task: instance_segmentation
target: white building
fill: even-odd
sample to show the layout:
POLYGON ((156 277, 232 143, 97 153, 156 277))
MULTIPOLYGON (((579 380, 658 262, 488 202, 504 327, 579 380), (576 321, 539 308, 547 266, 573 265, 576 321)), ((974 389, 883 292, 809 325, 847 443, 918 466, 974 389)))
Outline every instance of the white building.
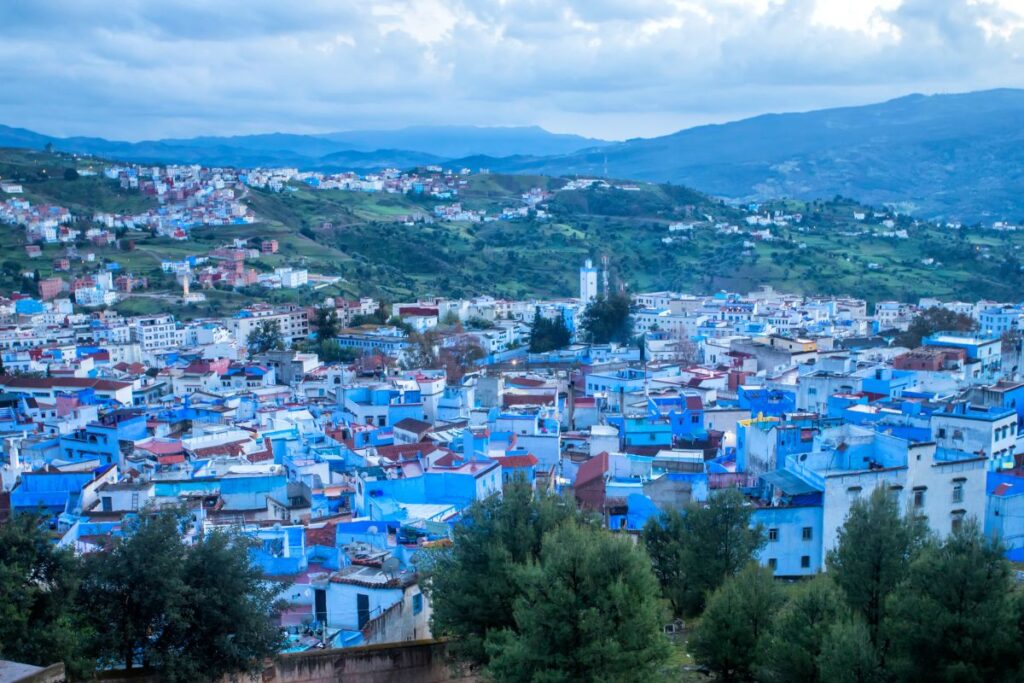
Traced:
POLYGON ((598 270, 593 265, 592 260, 587 259, 584 266, 580 268, 580 299, 582 304, 586 305, 598 298, 598 270))

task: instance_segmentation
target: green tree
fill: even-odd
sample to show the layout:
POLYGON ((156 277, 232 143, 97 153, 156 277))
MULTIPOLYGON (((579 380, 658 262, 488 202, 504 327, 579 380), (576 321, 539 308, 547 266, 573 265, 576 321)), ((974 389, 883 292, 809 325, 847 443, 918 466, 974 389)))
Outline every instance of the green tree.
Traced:
POLYGON ((848 605, 864 619, 874 644, 878 647, 883 663, 886 647, 880 636, 880 630, 885 614, 886 600, 906 574, 911 562, 923 545, 927 537, 927 528, 923 519, 913 515, 902 516, 896 497, 880 486, 868 498, 856 501, 839 533, 837 547, 828 553, 827 561, 829 572, 845 596, 848 605))
POLYGON ((186 547, 182 535, 190 517, 183 508, 154 512, 148 510, 126 521, 124 537, 115 541, 112 548, 86 556, 82 603, 97 634, 93 652, 99 664, 134 669, 138 664, 156 670, 164 681, 216 681, 226 674, 257 670, 263 659, 278 652, 282 637, 272 623, 274 595, 281 587, 266 582, 260 571, 250 563, 247 539, 215 532, 186 547))
POLYGON ((915 316, 907 330, 898 335, 895 341, 897 345, 912 348, 920 346, 923 338, 940 331, 951 331, 968 332, 977 329, 977 322, 969 316, 941 307, 932 307, 915 316))
POLYGON ((160 667, 172 649, 172 632, 186 627, 183 600, 186 585, 180 568, 185 564, 186 550, 180 538, 185 516, 179 511, 167 511, 154 514, 143 514, 125 521, 124 537, 115 542, 111 550, 86 555, 84 591, 85 606, 98 634, 95 653, 100 665, 121 666, 130 670, 138 664, 160 667))
POLYGON ((450 547, 434 551, 428 559, 426 587, 431 595, 433 634, 450 636, 453 653, 460 658, 475 664, 485 664, 490 660, 483 643, 490 632, 514 627, 513 604, 519 593, 514 581, 515 568, 535 560, 539 556, 543 534, 578 516, 574 503, 563 498, 534 492, 526 481, 515 480, 506 487, 502 498, 495 496, 476 502, 465 511, 462 521, 453 529, 453 543, 450 547))
POLYGON ((32 514, 19 514, 0 526, 0 657, 43 666, 63 660, 69 672, 82 676, 92 668, 86 654, 89 630, 75 607, 81 576, 81 564, 71 550, 57 548, 47 534, 42 517, 32 514))
POLYGON ((818 661, 821 680, 830 683, 882 683, 888 679, 878 660, 877 654, 872 642, 869 628, 861 618, 857 617, 836 623, 829 629, 823 642, 818 661))
POLYGON ((670 511, 658 518, 648 520, 643 532, 644 543, 652 559, 653 569, 675 614, 692 615, 701 611, 709 594, 753 559, 754 555, 764 544, 764 534, 760 527, 750 527, 752 509, 746 505, 743 495, 735 490, 726 490, 712 497, 706 505, 691 504, 684 512, 670 511))
POLYGON ((775 614, 784 600, 770 570, 751 562, 741 572, 729 578, 708 597, 707 607, 690 637, 689 648, 696 661, 710 669, 723 681, 746 680, 751 677, 775 614))
POLYGON ((77 169, 70 167, 63 170, 63 178, 67 181, 73 181, 79 179, 79 174, 77 169))
POLYGON ((606 297, 599 298, 589 304, 584 311, 581 327, 585 337, 589 342, 602 344, 612 342, 623 344, 629 343, 633 337, 633 322, 631 312, 631 301, 629 295, 623 291, 606 297))
POLYGON ((571 342, 571 334, 561 315, 553 319, 546 318, 540 315, 538 310, 535 314, 530 336, 529 349, 530 353, 541 353, 566 347, 571 342))
POLYGON ((842 596, 830 578, 821 575, 796 587, 773 621, 764 644, 762 661, 758 669, 758 679, 770 683, 827 683, 828 679, 821 675, 819 659, 823 650, 823 645, 832 627, 848 614, 842 596))
POLYGON ((283 635, 270 618, 281 608, 274 601, 284 586, 266 581, 260 569, 249 560, 248 549, 253 543, 250 539, 236 534, 214 531, 189 548, 181 570, 186 585, 182 613, 184 617, 168 638, 175 646, 165 653, 161 673, 165 679, 183 681, 216 681, 229 674, 244 673, 256 674, 261 671, 264 658, 275 654, 283 643, 283 635))
POLYGON ((648 681, 669 653, 669 645, 662 632, 665 614, 657 595, 657 585, 645 553, 624 537, 617 536, 599 527, 568 524, 545 535, 539 561, 518 568, 515 581, 521 594, 515 601, 513 613, 515 626, 488 634, 485 647, 492 660, 487 670, 496 681, 648 681))
POLYGON ((976 522, 971 519, 940 544, 930 543, 911 564, 905 579, 887 601, 887 617, 885 628, 892 644, 889 666, 900 680, 994 682, 1019 680, 1019 670, 1007 663, 1019 661, 1024 650, 1017 634, 1016 612, 1010 596, 1013 589, 1010 566, 1004 556, 1002 547, 985 536, 976 522))
POLYGON ((336 308, 332 306, 320 306, 316 308, 314 324, 317 332, 317 340, 323 341, 337 337, 340 331, 340 323, 338 317, 336 308))
POLYGON ((281 331, 279 320, 261 320, 249 334, 247 339, 250 352, 254 354, 263 353, 271 350, 284 349, 284 343, 281 331))

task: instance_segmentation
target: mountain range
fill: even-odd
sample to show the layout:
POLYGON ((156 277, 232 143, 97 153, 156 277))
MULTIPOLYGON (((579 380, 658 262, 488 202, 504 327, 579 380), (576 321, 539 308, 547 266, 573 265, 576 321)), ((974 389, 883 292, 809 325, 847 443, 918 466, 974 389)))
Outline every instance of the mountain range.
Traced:
POLYGON ((911 95, 877 104, 794 113, 768 114, 724 124, 698 126, 664 136, 618 142, 551 133, 537 127, 484 127, 454 126, 355 131, 310 135, 276 133, 257 135, 123 142, 87 137, 57 138, 27 130, 0 126, 0 146, 39 148, 49 143, 57 150, 93 154, 126 161, 199 163, 244 166, 288 165, 310 170, 363 170, 392 166, 404 168, 439 163, 513 173, 560 175, 586 174, 684 184, 722 198, 746 202, 784 197, 811 199, 843 195, 870 204, 892 204, 917 215, 967 221, 1024 220, 1024 90, 1000 89, 949 95, 911 95))

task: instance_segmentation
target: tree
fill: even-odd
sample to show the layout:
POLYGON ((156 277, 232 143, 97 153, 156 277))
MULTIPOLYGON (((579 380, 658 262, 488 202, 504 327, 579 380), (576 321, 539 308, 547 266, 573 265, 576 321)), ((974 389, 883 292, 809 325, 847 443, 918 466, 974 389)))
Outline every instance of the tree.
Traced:
POLYGON ((63 178, 67 181, 73 181, 79 179, 79 174, 77 169, 70 167, 63 170, 63 178))
POLYGON ((281 608, 274 601, 284 586, 267 582, 258 566, 251 562, 247 551, 253 541, 240 535, 214 531, 189 548, 181 571, 186 584, 183 609, 185 619, 174 624, 185 628, 176 629, 169 638, 176 646, 166 654, 161 672, 164 679, 184 681, 216 681, 230 674, 243 673, 257 674, 262 668, 263 659, 276 653, 282 644, 283 635, 270 618, 281 608))
POLYGON ((450 547, 434 551, 428 558, 425 586, 430 594, 432 607, 432 626, 434 634, 450 636, 453 655, 474 664, 485 664, 490 660, 483 643, 489 633, 514 626, 513 607, 518 591, 514 583, 515 568, 537 559, 544 533, 562 525, 578 516, 575 505, 564 498, 539 493, 535 496, 529 484, 522 480, 515 480, 506 486, 502 499, 496 496, 474 503, 463 513, 462 521, 453 529, 453 543, 450 547))
POLYGON ((758 679, 770 683, 823 683, 829 680, 821 675, 819 660, 823 650, 823 645, 833 626, 846 616, 847 610, 843 602, 843 597, 830 578, 820 575, 796 588, 774 619, 766 639, 761 664, 758 668, 758 679))
POLYGON ((585 337, 589 342, 602 344, 613 342, 623 344, 629 343, 633 336, 633 322, 631 314, 631 301, 629 295, 624 292, 619 292, 609 296, 596 299, 588 305, 584 312, 581 327, 585 337))
POLYGON ((337 313, 337 309, 332 306, 320 306, 316 308, 315 315, 314 325, 317 331, 317 340, 323 341, 337 337, 340 331, 340 324, 337 313))
POLYGON ((912 348, 920 346, 923 338, 941 331, 951 331, 968 332, 977 329, 977 323, 970 317, 942 307, 931 307, 913 318, 907 331, 898 335, 895 340, 897 345, 912 348))
POLYGON ((185 547, 180 538, 185 516, 179 511, 168 511, 155 514, 143 514, 125 523, 125 537, 115 542, 111 550, 89 554, 86 558, 84 595, 86 608, 100 637, 96 641, 95 653, 100 665, 120 665, 129 670, 138 665, 161 667, 168 655, 173 656, 171 634, 186 627, 183 599, 186 586, 181 570, 185 560, 185 547))
POLYGON ((75 608, 81 576, 81 565, 71 550, 57 548, 48 536, 42 517, 32 514, 19 514, 0 526, 0 657, 42 666, 62 660, 69 672, 81 675, 89 670, 90 664, 85 652, 90 631, 75 608))
POLYGON ((690 638, 689 647, 696 661, 710 669, 725 681, 750 679, 774 616, 782 602, 782 594, 775 582, 771 570, 750 562, 742 571, 726 580, 708 599, 707 606, 690 638))
POLYGON ((281 331, 279 320, 261 320, 249 334, 248 339, 248 344, 250 352, 254 354, 263 353, 271 350, 284 349, 284 343, 281 331))
POLYGON ((567 347, 571 340, 571 333, 560 314, 553 319, 542 317, 537 310, 532 324, 529 345, 529 352, 534 353, 542 353, 567 347))
POLYGON ((708 594, 720 586, 725 579, 735 574, 751 561, 764 542, 764 535, 760 527, 750 528, 752 509, 746 505, 741 493, 730 489, 713 496, 706 506, 692 504, 682 513, 673 510, 647 522, 643 533, 644 543, 651 556, 654 571, 675 614, 695 615, 703 609, 708 594))
POLYGON ((900 680, 957 681, 1018 681, 1020 672, 1007 662, 1018 662, 1024 653, 1017 631, 1017 616, 1011 598, 1013 587, 1010 567, 999 544, 984 536, 976 521, 969 520, 942 543, 930 543, 911 564, 905 579, 887 601, 886 630, 893 646, 889 666, 900 680))
POLYGON ((522 594, 514 601, 514 626, 487 634, 486 648, 491 660, 488 671, 496 681, 648 681, 669 653, 669 645, 663 634, 664 612, 657 595, 657 585, 645 553, 629 540, 598 527, 570 523, 545 535, 539 561, 519 567, 514 578, 522 594))
POLYGON ((830 683, 882 683, 886 678, 878 660, 876 651, 872 643, 870 631, 864 621, 858 617, 836 623, 829 629, 823 642, 818 661, 821 680, 830 683))
POLYGON ((923 519, 913 515, 901 516, 896 497, 880 486, 866 499, 857 500, 852 506, 848 516, 838 535, 837 547, 829 552, 827 559, 829 572, 844 595, 849 606, 865 620, 872 641, 884 662, 885 643, 880 641, 880 628, 885 615, 886 600, 906 574, 911 562, 927 538, 927 528, 923 519))
POLYGON ((271 621, 276 607, 272 601, 280 587, 266 582, 261 571, 250 563, 247 538, 215 532, 186 547, 182 535, 190 517, 183 508, 158 511, 145 510, 133 519, 126 520, 124 537, 114 542, 112 548, 86 556, 83 606, 100 637, 95 638, 94 653, 99 665, 133 667, 140 664, 154 669, 167 681, 215 681, 230 673, 257 670, 263 659, 278 652, 282 637, 271 621))

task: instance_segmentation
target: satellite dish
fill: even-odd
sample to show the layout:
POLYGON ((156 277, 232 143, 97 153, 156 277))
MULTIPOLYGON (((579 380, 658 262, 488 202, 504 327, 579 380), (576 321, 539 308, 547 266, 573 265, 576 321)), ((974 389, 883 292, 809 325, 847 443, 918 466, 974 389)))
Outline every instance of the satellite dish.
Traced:
POLYGON ((374 525, 368 527, 367 532, 369 534, 377 534, 378 532, 378 527, 374 525))
POLYGON ((398 572, 400 568, 400 563, 398 559, 394 557, 390 557, 382 563, 382 571, 392 579, 398 572))

